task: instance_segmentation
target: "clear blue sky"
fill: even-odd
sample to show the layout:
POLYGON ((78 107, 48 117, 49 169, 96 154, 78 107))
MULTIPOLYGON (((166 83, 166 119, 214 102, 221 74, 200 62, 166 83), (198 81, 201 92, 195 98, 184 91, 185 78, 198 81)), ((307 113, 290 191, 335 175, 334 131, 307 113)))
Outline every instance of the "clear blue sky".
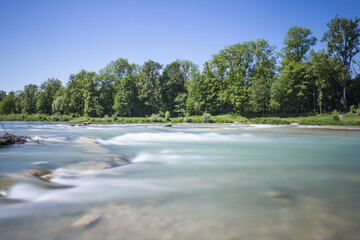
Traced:
MULTIPOLYGON (((215 1, 207 0, 180 0, 176 1, 138 0, 118 1, 112 0, 42 0, 0 0, 0 91, 22 90, 24 86, 31 83, 39 85, 50 77, 59 78, 65 85, 71 73, 76 73, 83 69, 97 72, 112 60, 122 57, 128 59, 131 63, 142 64, 150 58, 165 65, 177 59, 189 59, 201 67, 214 54, 228 45, 240 42, 262 38, 281 49, 284 37, 288 29, 293 25, 309 28, 319 40, 327 29, 326 23, 337 14, 349 18, 360 17, 360 0, 287 1, 273 0, 238 1, 222 0, 215 1)), ((325 47, 324 43, 318 43, 316 49, 325 47)))

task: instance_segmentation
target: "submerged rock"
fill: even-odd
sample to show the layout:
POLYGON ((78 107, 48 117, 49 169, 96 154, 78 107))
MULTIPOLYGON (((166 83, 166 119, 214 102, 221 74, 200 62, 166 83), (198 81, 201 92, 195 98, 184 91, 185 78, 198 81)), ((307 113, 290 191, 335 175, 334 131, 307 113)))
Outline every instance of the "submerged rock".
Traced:
POLYGON ((273 200, 276 201, 284 203, 287 203, 294 199, 293 198, 290 194, 284 193, 274 191, 270 191, 266 193, 267 196, 273 200))
POLYGON ((117 156, 113 156, 115 157, 112 157, 111 162, 116 165, 118 166, 128 164, 130 163, 130 159, 129 161, 128 159, 117 156))
POLYGON ((81 217, 74 222, 73 221, 72 228, 75 229, 84 229, 89 227, 96 223, 100 218, 100 216, 95 214, 86 214, 81 217))
POLYGON ((111 163, 107 162, 88 161, 85 162, 81 162, 73 164, 66 166, 66 168, 68 168, 78 170, 84 170, 82 171, 89 170, 101 170, 111 168, 114 166, 111 163))

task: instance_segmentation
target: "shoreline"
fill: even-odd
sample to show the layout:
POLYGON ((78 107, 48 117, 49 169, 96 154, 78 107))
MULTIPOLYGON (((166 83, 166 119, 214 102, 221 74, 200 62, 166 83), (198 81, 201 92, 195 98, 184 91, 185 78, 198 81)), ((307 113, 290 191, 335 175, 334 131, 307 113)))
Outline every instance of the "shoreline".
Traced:
POLYGON ((313 116, 309 116, 281 117, 277 116, 257 117, 248 117, 232 115, 222 115, 212 116, 204 120, 203 116, 195 116, 170 118, 160 117, 155 119, 151 117, 119 117, 115 116, 111 117, 84 117, 86 116, 78 117, 74 117, 67 115, 52 115, 34 114, 30 115, 24 114, 18 114, 0 115, 0 121, 18 121, 41 122, 57 122, 80 123, 88 122, 95 123, 168 123, 170 122, 174 124, 179 123, 222 123, 245 124, 260 124, 283 125, 301 125, 324 126, 360 126, 360 115, 353 113, 349 113, 343 115, 335 116, 331 114, 325 114, 313 116))

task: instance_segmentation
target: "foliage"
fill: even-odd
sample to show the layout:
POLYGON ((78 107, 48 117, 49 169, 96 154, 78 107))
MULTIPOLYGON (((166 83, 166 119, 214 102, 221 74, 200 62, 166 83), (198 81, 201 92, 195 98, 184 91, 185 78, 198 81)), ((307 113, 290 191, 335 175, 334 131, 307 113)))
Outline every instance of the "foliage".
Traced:
POLYGON ((350 79, 350 75, 352 61, 355 55, 360 52, 360 28, 359 26, 360 18, 350 19, 345 18, 337 16, 330 21, 327 25, 329 29, 324 35, 322 39, 323 42, 327 42, 327 49, 329 54, 334 55, 342 60, 343 66, 343 74, 341 80, 343 91, 343 108, 346 109, 347 107, 347 97, 346 92, 347 84, 350 79))
POLYGON ((212 115, 208 113, 204 113, 201 117, 201 121, 204 123, 211 123, 212 121, 211 116, 212 115))
POLYGON ((158 114, 152 114, 150 118, 152 122, 162 122, 162 119, 160 115, 158 114))
MULTIPOLYGON (((170 117, 172 122, 209 122, 209 118, 214 122, 247 122, 246 118, 239 116, 253 116, 256 122, 287 123, 275 118, 263 118, 267 116, 272 116, 294 113, 299 114, 312 112, 313 118, 317 114, 331 113, 334 109, 341 109, 342 104, 346 111, 346 105, 358 106, 360 102, 360 76, 355 67, 359 65, 354 56, 360 51, 359 40, 360 31, 358 25, 360 19, 346 19, 337 16, 328 23, 329 28, 322 40, 327 42, 327 50, 311 51, 317 40, 309 29, 296 26, 289 29, 284 39, 284 48, 276 54, 275 48, 264 39, 242 42, 228 46, 216 53, 203 65, 202 69, 189 60, 176 60, 164 66, 154 60, 148 60, 141 66, 129 62, 123 58, 112 61, 97 73, 83 70, 75 74, 71 74, 65 88, 58 79, 51 78, 45 81, 39 86, 32 84, 26 85, 24 89, 7 94, 0 90, 0 114, 10 115, 16 119, 28 119, 54 121, 60 121, 63 116, 90 121, 142 122, 169 121, 170 117), (279 63, 277 65, 277 56, 281 57, 279 63)), ((342 124, 345 120, 337 120, 327 115, 326 120, 322 119, 320 123, 335 123, 342 124)), ((350 119, 345 115, 350 124, 356 124, 356 119, 350 119)), ((303 121, 314 122, 317 117, 303 121)), ((356 111, 351 107, 351 112, 356 111)))
POLYGON ((165 116, 166 121, 170 121, 170 112, 168 111, 166 111, 165 116))
POLYGON ((0 100, 0 114, 10 114, 15 112, 16 103, 15 100, 15 94, 14 92, 10 92, 1 102, 0 100))
POLYGON ((290 124, 290 122, 286 120, 280 118, 268 117, 263 117, 261 118, 253 118, 248 120, 252 123, 259 124, 290 124))
POLYGON ((340 120, 339 114, 340 115, 339 111, 335 110, 332 112, 332 115, 333 119, 337 121, 340 120))

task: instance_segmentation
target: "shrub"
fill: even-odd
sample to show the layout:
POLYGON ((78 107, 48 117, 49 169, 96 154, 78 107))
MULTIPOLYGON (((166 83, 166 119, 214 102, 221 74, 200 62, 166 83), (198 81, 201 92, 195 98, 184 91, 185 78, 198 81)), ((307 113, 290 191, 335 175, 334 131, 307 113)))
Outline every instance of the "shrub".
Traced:
POLYGON ((354 105, 351 105, 350 108, 349 113, 356 113, 356 110, 354 105))
POLYGON ((290 124, 290 122, 286 120, 279 118, 269 117, 266 117, 262 118, 256 118, 250 119, 250 122, 257 124, 290 124))
POLYGON ((189 123, 191 122, 191 119, 189 113, 186 113, 184 118, 183 119, 184 122, 189 123))
POLYGON ((338 121, 340 120, 339 114, 340 115, 339 111, 335 110, 332 112, 332 114, 333 120, 338 121))
POLYGON ((113 120, 107 115, 104 116, 104 121, 106 122, 110 122, 113 120))
POLYGON ((113 120, 116 121, 118 120, 118 116, 115 114, 113 114, 112 117, 113 120))
POLYGON ((211 116, 212 115, 208 113, 204 113, 201 117, 201 121, 204 123, 211 123, 212 121, 211 116))
POLYGON ((166 111, 165 116, 166 121, 170 121, 170 115, 169 111, 166 111))
POLYGON ((162 122, 161 116, 158 114, 152 114, 150 118, 151 121, 154 122, 162 122))

